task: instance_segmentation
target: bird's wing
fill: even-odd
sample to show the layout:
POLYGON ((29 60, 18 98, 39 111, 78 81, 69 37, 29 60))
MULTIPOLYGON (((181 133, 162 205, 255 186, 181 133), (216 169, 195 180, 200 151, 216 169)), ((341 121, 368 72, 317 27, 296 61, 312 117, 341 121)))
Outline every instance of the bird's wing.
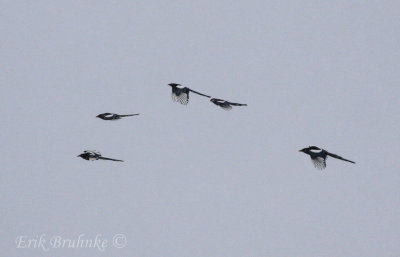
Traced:
POLYGON ((173 86, 172 90, 171 97, 173 101, 178 102, 184 105, 187 105, 189 101, 189 90, 186 88, 180 89, 182 88, 174 88, 173 86))
POLYGON ((191 89, 188 90, 196 94, 206 97, 210 98, 212 97, 198 92, 191 89))
POLYGON ((316 158, 311 158, 312 161, 314 165, 317 169, 321 170, 325 168, 326 168, 326 159, 322 157, 314 157, 316 158))
POLYGON ((344 158, 335 154, 327 152, 328 155, 334 158, 338 159, 352 163, 356 164, 355 163, 355 162, 352 161, 344 158))
POLYGON ((123 160, 121 160, 109 158, 104 157, 100 156, 99 158, 98 156, 98 159, 107 160, 116 161, 123 162, 123 160))
POLYGON ((189 95, 186 93, 181 93, 177 94, 173 92, 172 91, 171 97, 173 101, 178 102, 184 105, 187 105, 189 101, 189 95))
POLYGON ((219 106, 223 109, 227 111, 230 111, 232 108, 233 107, 229 104, 220 104, 219 106))

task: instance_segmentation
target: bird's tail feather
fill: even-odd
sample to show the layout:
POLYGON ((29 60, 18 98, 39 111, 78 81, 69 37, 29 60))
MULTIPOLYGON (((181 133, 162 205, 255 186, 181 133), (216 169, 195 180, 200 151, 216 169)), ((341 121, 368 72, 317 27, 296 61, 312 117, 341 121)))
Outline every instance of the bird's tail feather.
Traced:
POLYGON ((191 89, 190 90, 190 91, 199 95, 204 96, 210 98, 212 97, 198 92, 191 89))
POLYGON ((356 163, 352 161, 344 158, 335 154, 329 153, 327 153, 328 155, 334 158, 335 158, 345 161, 352 163, 354 163, 354 164, 356 163))
POLYGON ((140 115, 138 114, 129 114, 127 115, 119 115, 120 117, 124 117, 133 116, 140 115))
POLYGON ((116 161, 123 162, 123 160, 114 159, 110 158, 102 157, 98 157, 99 159, 106 160, 116 161))

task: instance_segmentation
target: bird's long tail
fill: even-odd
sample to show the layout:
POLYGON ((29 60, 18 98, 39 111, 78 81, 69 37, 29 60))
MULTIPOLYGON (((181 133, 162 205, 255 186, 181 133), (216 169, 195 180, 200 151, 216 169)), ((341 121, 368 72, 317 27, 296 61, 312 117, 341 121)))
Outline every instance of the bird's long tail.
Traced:
POLYGON ((233 103, 231 103, 231 105, 238 106, 247 106, 247 104, 233 103))
POLYGON ((198 92, 191 89, 190 90, 190 91, 199 95, 204 96, 210 98, 212 97, 198 92))
POLYGON ((116 161, 123 162, 123 160, 114 159, 110 158, 102 157, 98 157, 98 159, 107 160, 116 161))
POLYGON ((356 163, 352 161, 344 158, 335 154, 333 154, 328 152, 327 154, 332 157, 335 158, 345 161, 352 163, 354 163, 354 164, 356 163))
POLYGON ((124 117, 133 116, 140 115, 138 114, 129 114, 127 115, 119 115, 119 117, 124 117))

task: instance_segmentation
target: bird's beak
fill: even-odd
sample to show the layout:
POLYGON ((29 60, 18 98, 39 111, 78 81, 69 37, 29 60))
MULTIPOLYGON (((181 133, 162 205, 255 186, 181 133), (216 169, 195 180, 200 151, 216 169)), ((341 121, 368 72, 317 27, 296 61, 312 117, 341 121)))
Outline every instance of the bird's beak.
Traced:
POLYGON ((299 152, 304 152, 301 150, 299 150, 299 152))

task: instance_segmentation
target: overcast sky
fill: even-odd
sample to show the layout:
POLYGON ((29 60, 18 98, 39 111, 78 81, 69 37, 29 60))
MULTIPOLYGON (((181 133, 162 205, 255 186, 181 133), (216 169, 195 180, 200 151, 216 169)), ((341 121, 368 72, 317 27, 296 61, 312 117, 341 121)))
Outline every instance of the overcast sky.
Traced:
POLYGON ((0 247, 4 256, 142 256, 146 257, 207 256, 341 257, 400 256, 400 132, 400 43, 400 3, 396 1, 211 1, 1 1, 0 16, 0 108, 1 112, 0 247), (51 249, 17 248, 16 241, 21 236, 34 238, 43 233, 48 241, 55 236, 73 240, 83 234, 86 239, 100 235, 110 241, 116 233, 126 235, 127 244, 122 250, 109 245, 103 253, 97 249, 51 249), (249 104, 227 112, 214 105, 206 98, 192 94, 187 107, 171 101, 169 82, 177 82, 211 96, 249 104), (356 165, 330 158, 324 171, 315 169, 308 156, 297 150, 313 144, 354 161, 356 165), (107 157, 123 159, 124 163, 104 161, 89 162, 75 156, 87 149, 96 149, 107 157), (136 113, 141 115, 112 122, 94 118, 101 112, 136 113))

